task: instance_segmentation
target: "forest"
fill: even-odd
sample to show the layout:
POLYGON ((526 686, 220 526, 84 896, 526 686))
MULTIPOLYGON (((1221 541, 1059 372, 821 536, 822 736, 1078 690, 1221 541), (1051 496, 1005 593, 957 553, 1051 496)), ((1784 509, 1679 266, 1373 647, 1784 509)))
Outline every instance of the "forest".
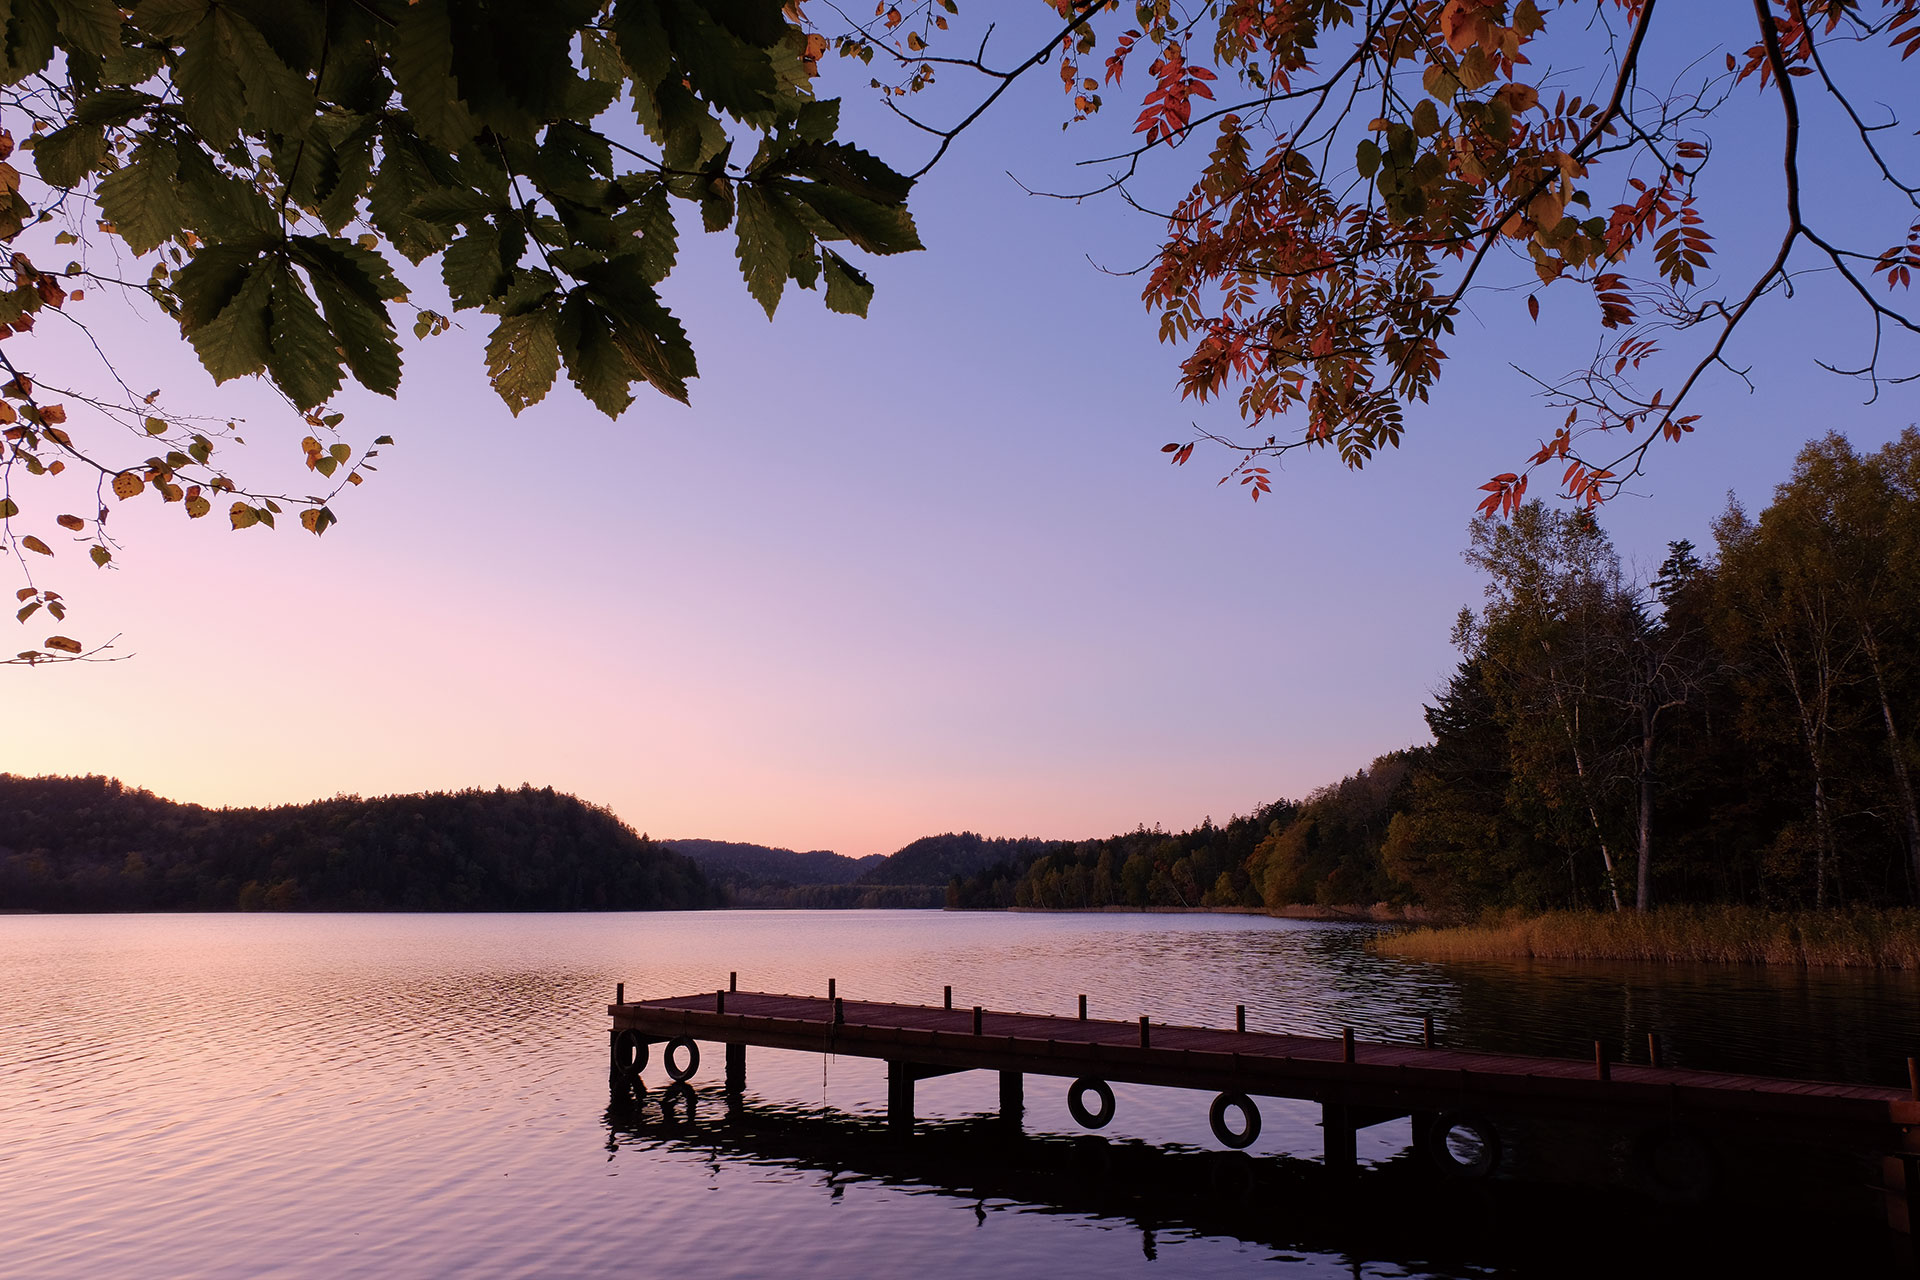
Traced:
POLYGON ((521 911, 699 908, 723 905, 720 892, 693 861, 633 831, 610 812, 548 788, 495 789, 361 799, 353 796, 271 808, 210 808, 170 801, 103 777, 31 778, 0 774, 0 909, 49 911, 166 910, 521 911))
POLYGON ((1178 834, 1149 830, 1057 847, 948 881, 949 905, 1034 907, 1417 904, 1451 918, 1566 909, 1632 910, 1672 904, 1732 904, 1785 909, 1920 903, 1920 819, 1913 788, 1920 681, 1920 433, 1911 428, 1877 452, 1861 453, 1835 433, 1809 443, 1766 509, 1753 516, 1732 500, 1714 523, 1711 549, 1676 540, 1655 574, 1634 576, 1590 512, 1525 503, 1507 521, 1474 520, 1464 556, 1484 577, 1484 599, 1454 623, 1459 666, 1424 711, 1432 743, 1393 752, 1300 800, 1178 834))

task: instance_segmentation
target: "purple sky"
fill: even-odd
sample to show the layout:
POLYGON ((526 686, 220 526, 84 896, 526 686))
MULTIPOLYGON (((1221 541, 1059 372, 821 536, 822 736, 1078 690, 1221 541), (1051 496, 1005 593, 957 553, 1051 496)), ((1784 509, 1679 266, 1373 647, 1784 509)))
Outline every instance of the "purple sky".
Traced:
MULTIPOLYGON (((1356 476, 1325 455, 1290 461, 1261 504, 1214 485, 1226 461, 1205 455, 1175 471, 1157 450, 1195 421, 1234 430, 1232 411, 1184 405, 1135 283, 1095 269, 1141 262, 1158 226, 1112 202, 1069 203, 1026 197, 1006 171, 1037 187, 1069 185, 1071 163, 1128 132, 1124 102, 1096 127, 1060 133, 1057 78, 1043 73, 963 138, 913 198, 928 253, 868 264, 879 291, 868 321, 835 316, 794 288, 770 325, 739 284, 728 237, 689 236, 667 297, 694 337, 702 368, 690 410, 647 394, 611 424, 566 388, 514 421, 483 383, 485 320, 411 348, 399 402, 348 395, 352 438, 395 435, 380 475, 337 507, 342 522, 319 541, 290 528, 234 534, 142 500, 115 507, 122 570, 93 573, 80 549, 57 548, 76 635, 121 631, 125 662, 12 671, 3 769, 112 775, 178 799, 232 805, 532 781, 608 805, 639 830, 868 854, 944 829, 1072 837, 1228 815, 1338 779, 1381 752, 1424 739, 1421 704, 1453 668, 1449 622, 1480 590, 1458 557, 1480 482, 1519 463, 1554 423, 1507 361, 1557 372, 1584 362, 1593 334, 1554 326, 1592 307, 1574 288, 1544 295, 1541 325, 1527 323, 1521 292, 1481 296, 1433 404, 1414 413, 1406 446, 1356 476)), ((1757 315, 1734 357, 1763 371, 1760 395, 1722 377, 1702 396, 1703 428, 1602 514, 1624 553, 1651 573, 1672 537, 1708 544, 1707 526, 1731 489, 1758 508, 1806 438, 1834 427, 1873 448, 1917 417, 1911 386, 1863 408, 1858 387, 1815 370, 1812 356, 1850 357, 1861 322, 1816 278, 1797 303, 1757 315)), ((253 418, 244 465, 258 475, 298 462, 298 431, 255 386, 211 389, 171 330, 99 297, 87 315, 124 351, 129 383, 166 385, 172 402, 253 418)), ((1734 198, 1743 166, 1777 163, 1778 109, 1743 89, 1716 161, 1734 198)), ((843 132, 909 169, 927 152, 854 84, 843 132)), ((1769 206, 1709 210, 1728 261, 1769 249, 1779 216, 1769 206)), ((1845 214, 1851 189, 1817 169, 1811 198, 1845 214)))

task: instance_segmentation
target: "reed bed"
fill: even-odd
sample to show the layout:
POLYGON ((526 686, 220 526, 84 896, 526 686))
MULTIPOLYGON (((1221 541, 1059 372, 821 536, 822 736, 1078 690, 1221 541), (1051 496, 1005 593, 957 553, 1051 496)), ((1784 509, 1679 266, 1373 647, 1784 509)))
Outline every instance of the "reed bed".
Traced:
POLYGON ((1385 934, 1372 942, 1377 951, 1413 958, 1433 960, 1509 958, 1747 964, 1920 970, 1920 909, 1777 911, 1739 907, 1671 907, 1643 913, 1560 912, 1453 927, 1426 927, 1385 934))

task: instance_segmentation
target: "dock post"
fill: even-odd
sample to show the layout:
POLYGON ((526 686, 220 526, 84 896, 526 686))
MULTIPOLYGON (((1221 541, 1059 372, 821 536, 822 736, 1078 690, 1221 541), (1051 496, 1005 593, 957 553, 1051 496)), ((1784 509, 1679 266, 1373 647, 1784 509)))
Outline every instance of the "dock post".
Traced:
POLYGON ((729 978, 728 991, 737 991, 737 971, 730 971, 729 978))
POLYGON ((1353 1171, 1357 1165, 1356 1129, 1349 1108, 1345 1103, 1329 1101, 1322 1104, 1322 1121, 1325 1165, 1330 1171, 1345 1173, 1353 1171))
POLYGON ((1593 1041, 1594 1052, 1595 1078, 1602 1081, 1610 1081, 1610 1064, 1603 1041, 1597 1040, 1593 1041))
POLYGON ((1081 994, 1078 999, 1078 1016, 1080 1021, 1086 1021, 1088 1017, 1087 995, 1081 994))
POLYGON ((1663 1066, 1663 1060, 1658 1033, 1650 1031, 1647 1036, 1649 1055, 1649 1063, 1652 1067, 1659 1068, 1663 1066))
POLYGON ((888 1096, 887 1113, 889 1130, 897 1136, 905 1137, 911 1134, 914 1121, 914 1064, 898 1060, 889 1060, 887 1064, 888 1096))
POLYGON ((1431 1014, 1425 1014, 1423 1018, 1423 1048, 1430 1049, 1435 1048, 1434 1026, 1431 1014))
POLYGON ((1246 1032, 1246 1016, 1244 1004, 1236 1005, 1236 1031, 1242 1033, 1246 1032))
POLYGON ((830 1000, 836 997, 836 979, 830 978, 828 984, 828 990, 827 995, 830 1000))
POLYGON ((1139 1039, 1140 1047, 1144 1049, 1151 1047, 1150 1042, 1149 1019, 1146 1015, 1139 1018, 1139 1039))
POLYGON ((1342 1061, 1346 1064, 1353 1064, 1356 1060, 1356 1053, 1353 1029, 1349 1027, 1344 1027, 1342 1033, 1342 1061))
POLYGON ((1024 1101, 1024 1078, 1022 1072, 1002 1070, 999 1074, 1000 1090, 1000 1118, 1004 1127, 1017 1133, 1023 1125, 1024 1101))
POLYGON ((1910 1086, 1910 1099, 1920 1103, 1920 1059, 1910 1056, 1907 1060, 1907 1064, 1910 1086))
POLYGON ((616 991, 615 1004, 624 1004, 624 982, 616 984, 616 991))
POLYGON ((944 987, 944 1007, 948 1010, 952 1010, 952 986, 948 985, 944 987))
POLYGON ((746 1045, 742 1043, 726 1043, 725 1048, 725 1090, 729 1097, 737 1098, 744 1093, 746 1077, 746 1045))
POLYGON ((974 1006, 972 1012, 972 1034, 977 1036, 983 1034, 983 1006, 974 1006))

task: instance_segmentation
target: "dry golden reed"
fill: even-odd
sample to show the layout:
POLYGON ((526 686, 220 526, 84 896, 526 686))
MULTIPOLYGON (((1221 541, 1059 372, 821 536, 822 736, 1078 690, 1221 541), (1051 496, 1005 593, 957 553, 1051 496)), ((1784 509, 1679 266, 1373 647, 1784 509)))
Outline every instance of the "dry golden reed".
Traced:
POLYGON ((1920 909, 1777 911, 1738 907, 1671 907, 1643 913, 1562 912, 1455 927, 1426 927, 1386 934, 1373 942, 1375 950, 1417 959, 1440 960, 1514 958, 1853 967, 1920 970, 1920 909))

